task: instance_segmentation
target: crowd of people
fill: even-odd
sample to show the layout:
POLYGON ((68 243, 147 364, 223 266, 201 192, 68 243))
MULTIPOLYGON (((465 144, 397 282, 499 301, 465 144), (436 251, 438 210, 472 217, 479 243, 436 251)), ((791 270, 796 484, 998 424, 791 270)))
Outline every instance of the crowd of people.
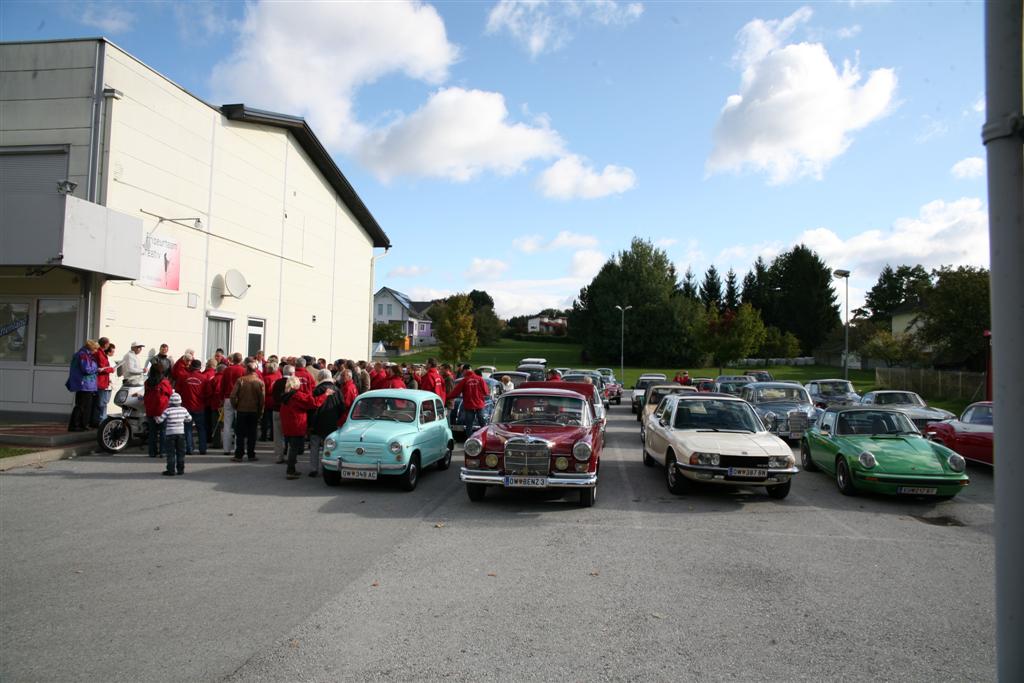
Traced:
POLYGON ((206 454, 218 427, 224 455, 232 455, 232 462, 256 461, 256 441, 271 441, 277 463, 287 463, 286 477, 298 478, 297 462, 309 443, 309 477, 319 476, 320 455, 325 437, 345 423, 350 407, 358 395, 374 389, 418 389, 436 393, 445 404, 457 396, 463 397, 463 414, 467 424, 481 423, 487 387, 467 364, 457 369, 431 358, 425 364, 389 363, 338 359, 332 362, 310 356, 266 356, 262 350, 249 357, 219 349, 204 363, 190 348, 174 360, 166 343, 144 355, 145 344, 135 341, 121 360, 114 359, 116 346, 106 337, 87 341, 71 360, 67 389, 76 395, 67 430, 78 431, 98 428, 106 418, 113 373, 128 387, 143 387, 149 457, 166 456, 165 476, 184 474, 186 454, 206 454))

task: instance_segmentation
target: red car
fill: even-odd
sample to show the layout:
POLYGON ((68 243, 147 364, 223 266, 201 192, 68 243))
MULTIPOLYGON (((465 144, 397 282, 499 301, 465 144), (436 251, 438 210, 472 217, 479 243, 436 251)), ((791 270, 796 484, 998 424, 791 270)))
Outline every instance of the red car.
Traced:
POLYGON ((713 392, 715 389, 714 385, 715 381, 709 378, 692 378, 692 386, 696 387, 698 392, 713 392))
POLYGON ((488 487, 519 488, 563 488, 577 491, 581 507, 593 507, 597 496, 598 473, 602 446, 602 421, 594 409, 594 389, 593 385, 562 382, 530 383, 502 395, 498 400, 489 423, 471 436, 464 444, 464 464, 459 477, 466 483, 469 500, 480 501, 485 497, 488 487))
POLYGON ((960 418, 928 423, 925 430, 928 438, 955 451, 966 459, 990 465, 994 464, 992 402, 984 401, 969 405, 964 411, 960 418))

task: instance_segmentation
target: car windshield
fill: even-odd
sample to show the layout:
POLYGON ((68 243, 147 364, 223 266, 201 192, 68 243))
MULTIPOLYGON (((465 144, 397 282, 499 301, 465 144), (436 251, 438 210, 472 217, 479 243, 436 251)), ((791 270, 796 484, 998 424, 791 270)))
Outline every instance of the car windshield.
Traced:
POLYGON ((673 394, 693 393, 686 388, 680 386, 678 387, 661 387, 653 389, 651 391, 647 396, 647 404, 650 405, 652 404, 657 405, 665 396, 673 394))
POLYGON ((821 394, 826 396, 833 395, 841 395, 855 393, 851 383, 846 381, 832 381, 830 382, 822 382, 818 383, 819 390, 821 394))
POLYGON ((795 385, 784 387, 765 387, 757 390, 754 396, 754 400, 758 403, 783 401, 788 402, 809 403, 810 401, 806 391, 801 387, 795 385))
POLYGON ((527 374, 514 371, 499 371, 492 373, 492 379, 502 380, 507 375, 514 387, 517 387, 523 383, 529 381, 529 377, 527 374))
POLYGON ((916 393, 910 392, 884 392, 875 395, 875 403, 881 405, 910 405, 925 406, 924 402, 916 393))
POLYGON ((636 387, 637 390, 645 391, 651 386, 662 383, 666 380, 662 379, 656 379, 652 378, 650 379, 642 379, 638 380, 636 387))
POLYGON ((860 410, 840 413, 837 420, 836 434, 841 435, 874 435, 897 434, 918 434, 917 430, 911 421, 904 414, 893 411, 887 411, 860 410))
POLYGON ((562 376, 562 381, 568 382, 581 383, 594 384, 593 378, 587 375, 575 374, 567 374, 562 376))
POLYGON ((693 430, 730 431, 756 432, 763 431, 763 426, 747 403, 735 400, 706 399, 702 400, 680 400, 675 411, 674 429, 693 430))
POLYGON ((992 407, 985 405, 979 405, 970 410, 969 421, 970 424, 985 425, 993 425, 992 407))
POLYGON ((414 421, 416 414, 416 402, 407 399, 388 397, 368 397, 358 400, 353 408, 350 419, 357 420, 386 420, 409 423, 414 421))
POLYGON ((719 383, 719 390, 725 393, 734 394, 739 394, 741 388, 750 382, 747 381, 724 381, 719 383))
POLYGON ((583 399, 567 396, 553 396, 541 394, 528 394, 517 396, 507 396, 500 399, 491 419, 491 423, 520 424, 544 424, 564 426, 577 426, 583 423, 586 407, 583 399))
POLYGON ((542 381, 546 379, 546 373, 543 367, 538 367, 522 366, 518 368, 519 372, 527 373, 529 381, 542 381))

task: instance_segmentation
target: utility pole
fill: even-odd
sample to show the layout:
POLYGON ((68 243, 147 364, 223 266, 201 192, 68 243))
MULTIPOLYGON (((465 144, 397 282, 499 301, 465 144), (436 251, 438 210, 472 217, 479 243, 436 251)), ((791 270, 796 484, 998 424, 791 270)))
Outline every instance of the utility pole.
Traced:
POLYGON ((850 270, 839 269, 834 270, 834 277, 844 279, 845 281, 845 316, 844 339, 844 354, 843 358, 844 380, 848 380, 849 352, 849 295, 848 286, 850 274, 850 270))
POLYGON ((621 316, 620 339, 620 375, 619 382, 624 385, 625 381, 624 372, 624 315, 626 311, 631 309, 633 305, 629 305, 624 308, 620 305, 616 305, 615 308, 620 310, 621 316))

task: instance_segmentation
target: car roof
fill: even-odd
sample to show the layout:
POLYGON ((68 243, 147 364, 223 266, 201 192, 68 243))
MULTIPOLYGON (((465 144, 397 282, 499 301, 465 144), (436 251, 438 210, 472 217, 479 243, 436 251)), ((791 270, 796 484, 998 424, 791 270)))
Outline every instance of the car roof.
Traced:
POLYGON ((798 387, 803 389, 803 386, 795 382, 774 380, 769 382, 752 382, 746 385, 746 387, 757 388, 789 388, 798 387))
POLYGON ((427 391, 408 389, 378 389, 365 392, 357 396, 357 400, 361 400, 365 398, 383 397, 385 398, 389 397, 420 401, 430 398, 436 398, 440 399, 436 393, 427 391))
POLYGON ((833 382, 849 382, 849 380, 845 380, 840 378, 835 379, 817 379, 811 380, 807 383, 833 382))
MULTIPOLYGON (((560 384, 549 382, 529 382, 525 386, 521 386, 513 390, 507 392, 501 397, 512 396, 539 395, 546 395, 587 400, 587 396, 579 391, 573 389, 539 386, 541 385, 560 384)), ((574 383, 561 383, 564 384, 576 384, 574 383)))
POLYGON ((714 381, 745 381, 751 383, 752 381, 749 375, 720 375, 714 381))
POLYGON ((662 373, 642 373, 638 378, 667 378, 667 375, 662 373))
POLYGON ((649 387, 650 390, 663 389, 669 388, 682 390, 683 393, 693 393, 696 389, 691 386, 681 385, 674 382, 667 382, 662 384, 656 384, 649 387))
POLYGON ((917 393, 911 390, 893 389, 887 390, 877 390, 868 393, 875 394, 905 393, 915 394, 917 393))
POLYGON ((684 392, 669 395, 678 400, 687 400, 720 399, 746 403, 744 400, 734 395, 716 392, 684 392))
POLYGON ((898 409, 885 406, 876 406, 870 405, 866 406, 858 405, 852 406, 833 406, 825 409, 826 412, 834 412, 838 413, 845 412, 888 412, 905 416, 906 413, 898 409))

